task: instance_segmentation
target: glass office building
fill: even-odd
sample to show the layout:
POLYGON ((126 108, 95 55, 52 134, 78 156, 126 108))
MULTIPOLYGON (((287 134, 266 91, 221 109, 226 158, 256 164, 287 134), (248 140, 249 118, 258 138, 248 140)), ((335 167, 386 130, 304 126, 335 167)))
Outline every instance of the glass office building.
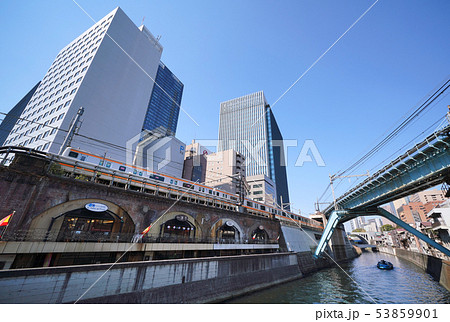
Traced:
POLYGON ((289 203, 289 198, 283 145, 282 141, 283 139, 274 116, 265 98, 263 91, 254 93, 220 103, 219 140, 218 151, 223 151, 232 149, 244 155, 246 160, 246 177, 264 175, 270 178, 275 183, 277 196, 277 203, 289 203))
POLYGON ((166 136, 174 136, 176 132, 184 84, 160 61, 151 97, 149 103, 143 126, 143 130, 156 131, 165 135, 166 136))

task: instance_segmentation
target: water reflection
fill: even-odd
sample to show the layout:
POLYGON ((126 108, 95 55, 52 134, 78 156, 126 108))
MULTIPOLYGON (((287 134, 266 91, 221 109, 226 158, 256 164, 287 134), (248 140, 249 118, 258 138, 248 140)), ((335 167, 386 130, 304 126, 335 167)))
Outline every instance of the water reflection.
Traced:
POLYGON ((356 304, 365 303, 374 303, 383 304, 400 303, 404 304, 421 303, 433 304, 438 303, 450 303, 450 293, 430 276, 412 263, 387 254, 377 253, 366 253, 352 261, 341 265, 347 274, 337 267, 323 270, 307 277, 229 301, 226 303, 276 303, 280 304, 295 303, 316 303, 339 304, 352 303, 356 304), (393 263, 395 268, 389 271, 380 270, 375 266, 380 259, 385 259, 393 263))

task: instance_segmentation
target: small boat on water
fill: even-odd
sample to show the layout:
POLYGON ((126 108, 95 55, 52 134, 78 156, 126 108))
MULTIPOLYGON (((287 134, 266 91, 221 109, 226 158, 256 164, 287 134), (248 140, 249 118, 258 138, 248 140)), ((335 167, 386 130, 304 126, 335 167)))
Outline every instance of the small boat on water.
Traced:
POLYGON ((377 268, 384 270, 390 270, 394 268, 393 264, 390 262, 388 262, 384 260, 380 260, 377 264, 377 268))

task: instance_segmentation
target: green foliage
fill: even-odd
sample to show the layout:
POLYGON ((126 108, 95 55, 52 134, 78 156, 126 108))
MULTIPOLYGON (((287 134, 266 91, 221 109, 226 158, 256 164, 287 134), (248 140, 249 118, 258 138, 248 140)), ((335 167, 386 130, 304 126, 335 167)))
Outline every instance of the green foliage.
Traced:
POLYGON ((62 176, 66 173, 65 172, 59 164, 55 163, 51 164, 51 165, 49 169, 49 172, 54 175, 61 176, 62 176))
POLYGON ((384 224, 386 225, 381 226, 381 230, 384 231, 390 231, 395 229, 395 227, 393 227, 393 226, 389 224, 384 224))
POLYGON ((75 179, 85 181, 90 181, 90 177, 80 174, 79 174, 75 176, 75 179))

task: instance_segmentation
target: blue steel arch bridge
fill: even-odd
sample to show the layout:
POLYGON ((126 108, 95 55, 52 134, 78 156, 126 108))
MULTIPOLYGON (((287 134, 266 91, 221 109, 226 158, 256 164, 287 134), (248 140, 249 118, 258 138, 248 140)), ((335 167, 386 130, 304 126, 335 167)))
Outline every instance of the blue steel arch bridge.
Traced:
POLYGON ((430 135, 424 140, 385 166, 380 170, 366 179, 361 183, 338 198, 322 212, 327 218, 327 223, 315 253, 316 258, 321 256, 329 242, 336 226, 360 216, 370 216, 379 215, 388 219, 437 249, 446 255, 450 257, 450 250, 444 247, 382 208, 380 206, 395 200, 444 183, 450 184, 450 125, 430 135))

